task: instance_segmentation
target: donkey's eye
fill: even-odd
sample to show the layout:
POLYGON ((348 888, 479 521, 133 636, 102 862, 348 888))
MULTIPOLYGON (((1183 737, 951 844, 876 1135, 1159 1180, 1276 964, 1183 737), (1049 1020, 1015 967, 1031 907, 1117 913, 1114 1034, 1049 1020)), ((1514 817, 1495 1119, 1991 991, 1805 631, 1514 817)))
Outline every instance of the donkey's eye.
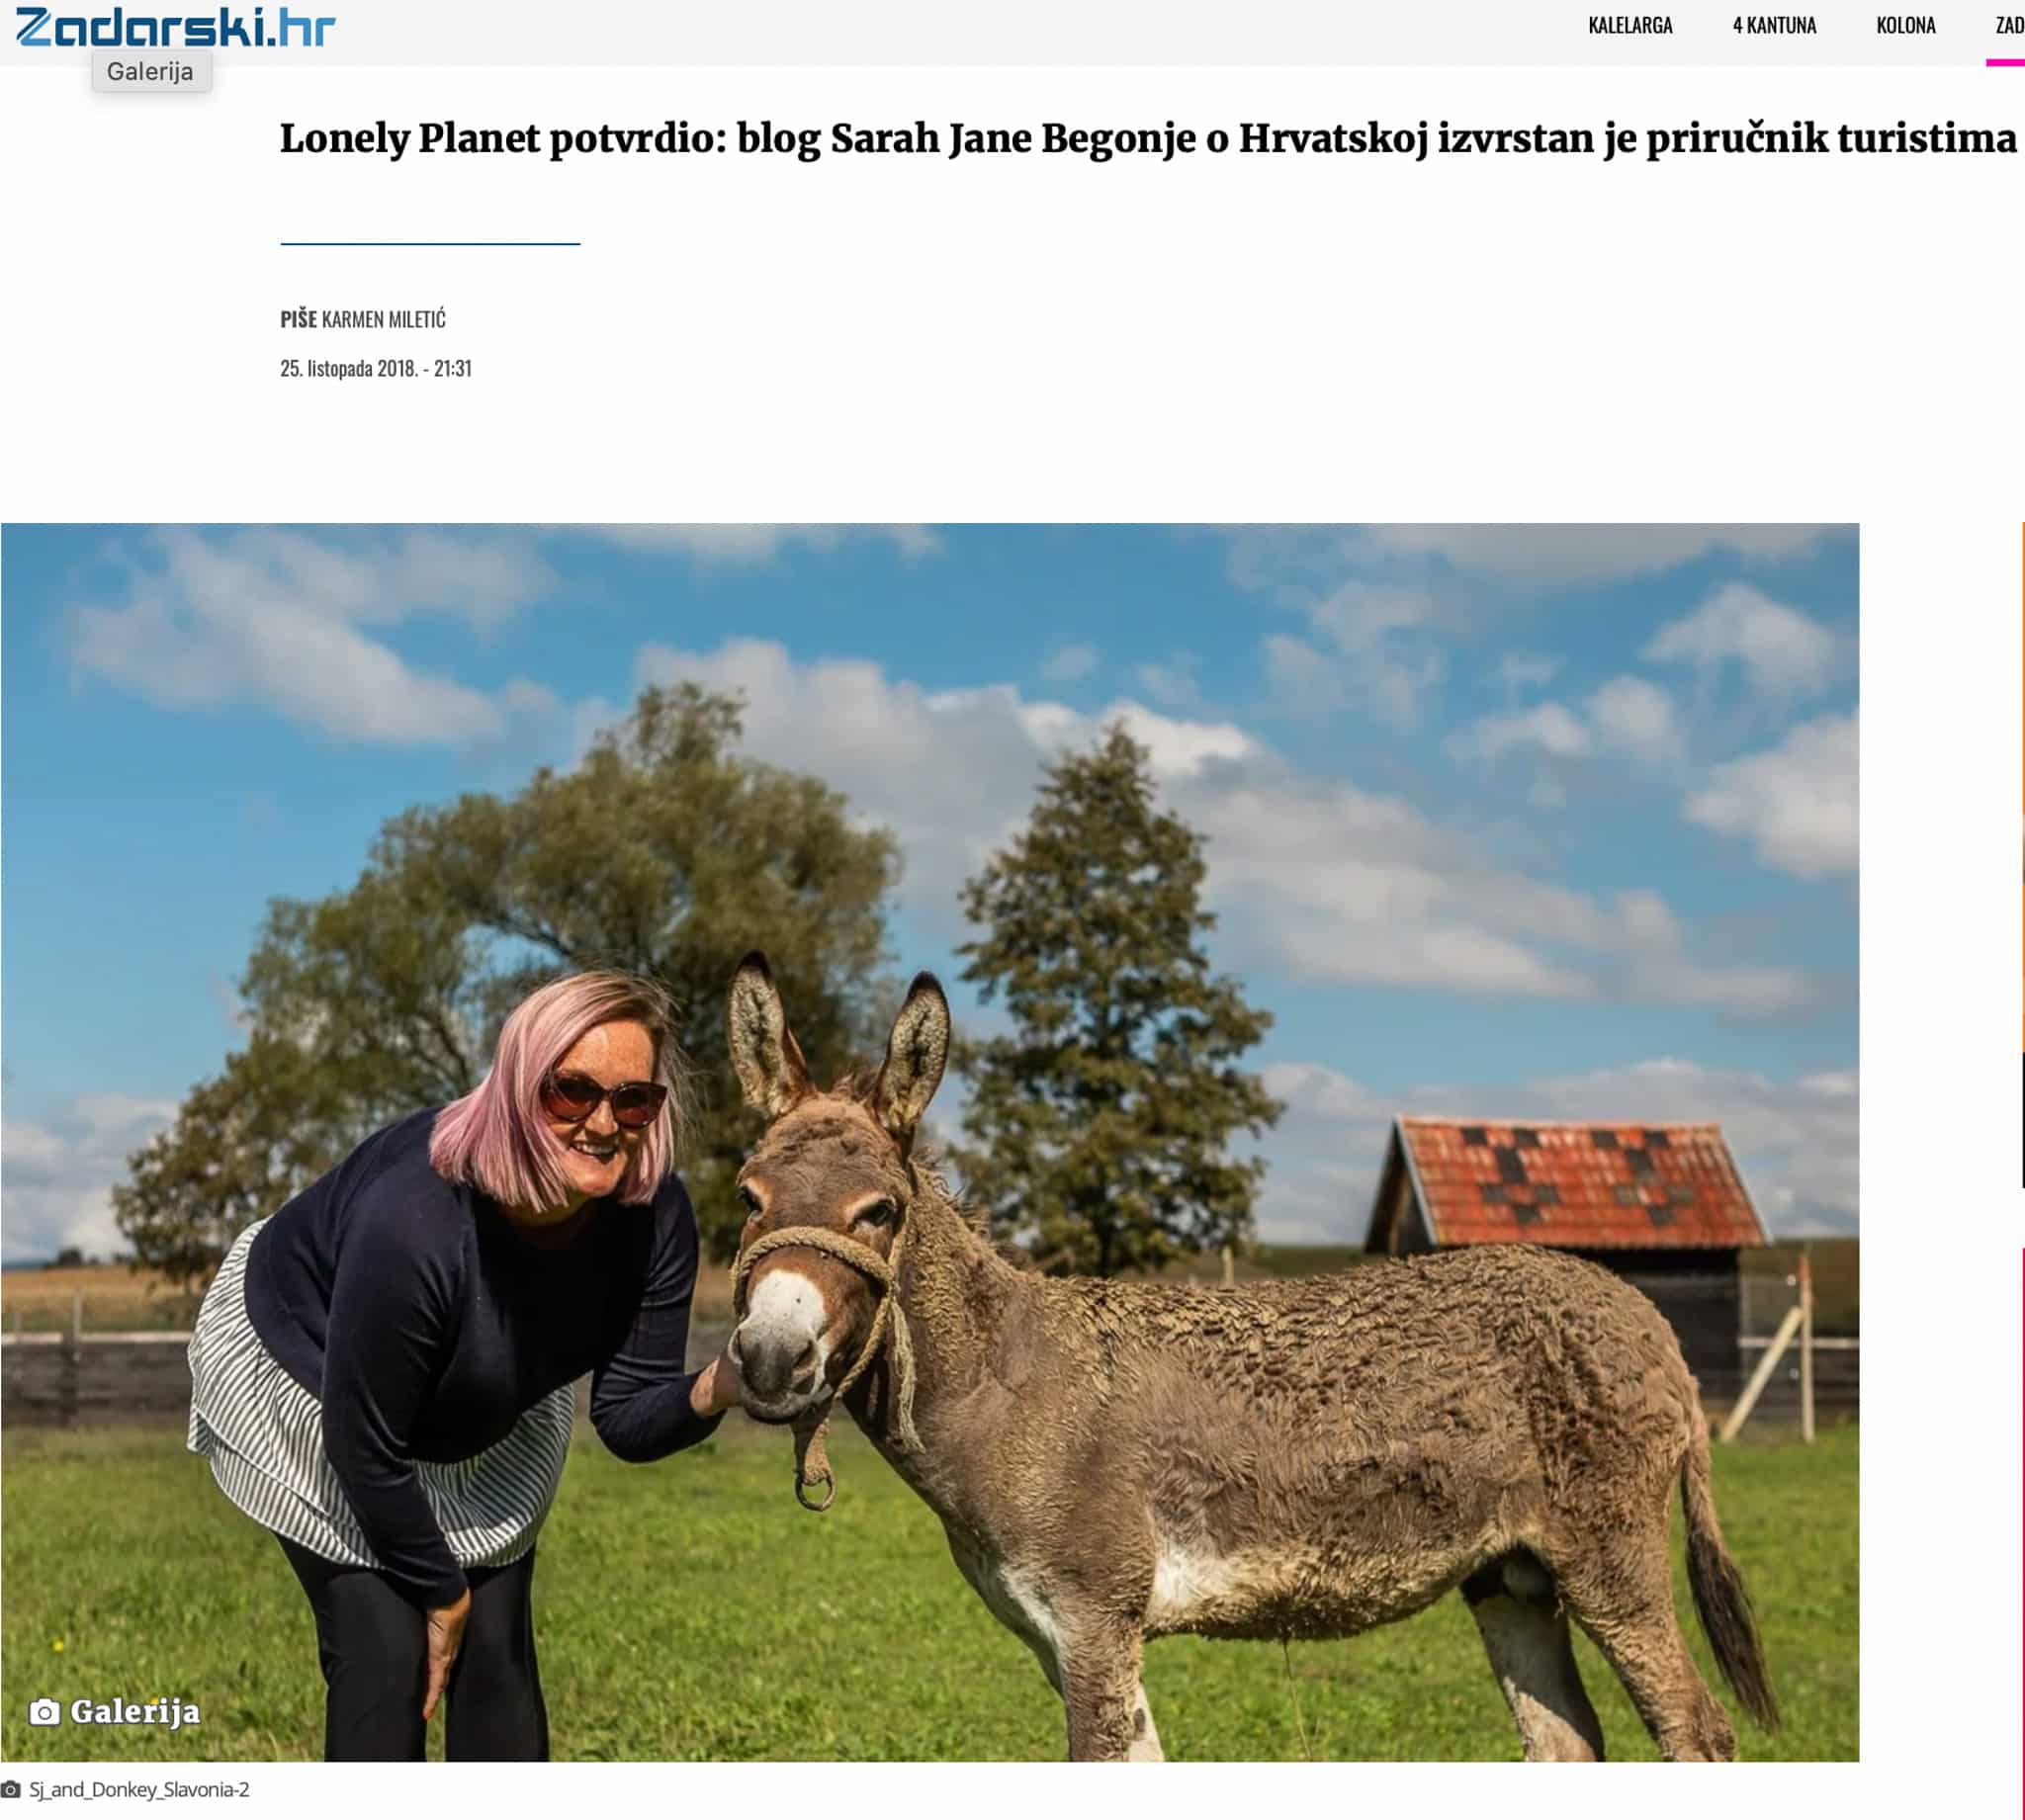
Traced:
POLYGON ((748 1214, 756 1216, 760 1210, 760 1202, 748 1185, 741 1183, 738 1188, 739 1198, 748 1214))
POLYGON ((853 1216, 853 1221, 881 1225, 891 1225, 897 1217, 897 1208, 891 1199, 883 1199, 859 1209, 853 1216))

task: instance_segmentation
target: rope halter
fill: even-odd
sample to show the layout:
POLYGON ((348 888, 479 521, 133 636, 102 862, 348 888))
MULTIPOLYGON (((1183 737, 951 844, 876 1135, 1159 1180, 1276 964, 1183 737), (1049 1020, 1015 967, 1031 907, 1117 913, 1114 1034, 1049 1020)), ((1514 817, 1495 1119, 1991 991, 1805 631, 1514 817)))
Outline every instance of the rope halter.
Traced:
POLYGON ((732 1282, 735 1315, 741 1323, 747 1316, 747 1285, 755 1262, 770 1252, 792 1247, 816 1249, 841 1260, 881 1286, 881 1294, 864 1346, 843 1379, 823 1403, 812 1403, 793 1423, 796 1447, 796 1497, 806 1510, 827 1511, 836 1496, 836 1476, 828 1458, 825 1434, 831 1410, 880 1352, 890 1322, 897 1393, 896 1404, 900 1438, 907 1447, 918 1450, 922 1444, 913 1420, 915 1365, 908 1320, 896 1300, 898 1274, 908 1230, 904 1219, 895 1237, 890 1260, 860 1242, 824 1227, 786 1227, 758 1239, 740 1253, 734 1263, 732 1282), (819 1483, 826 1487, 821 1502, 812 1502, 808 1492, 819 1483))

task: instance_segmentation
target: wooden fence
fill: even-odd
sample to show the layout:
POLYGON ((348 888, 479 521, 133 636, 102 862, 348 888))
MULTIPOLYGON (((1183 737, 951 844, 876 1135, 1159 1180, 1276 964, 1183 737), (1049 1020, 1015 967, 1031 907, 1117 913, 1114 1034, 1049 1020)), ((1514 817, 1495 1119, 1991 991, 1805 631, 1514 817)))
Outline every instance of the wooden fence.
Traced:
MULTIPOLYGON (((187 1421, 192 1386, 187 1361, 188 1334, 159 1332, 102 1333, 61 1334, 8 1333, 0 1336, 0 1425, 69 1428, 109 1424, 168 1425, 187 1421)), ((726 1327, 700 1324, 690 1331, 689 1363, 695 1367, 716 1354, 729 1336, 726 1327)), ((587 1412, 588 1379, 578 1386, 579 1416, 587 1412)))
POLYGON ((190 1401, 187 1334, 141 1332, 91 1334, 8 1334, 0 1337, 0 1422, 7 1426, 73 1427, 107 1423, 162 1423, 187 1420, 190 1401))
MULTIPOLYGON (((1818 1417, 1825 1422, 1856 1419, 1860 1404, 1860 1342, 1852 1337, 1816 1338, 1813 1342, 1813 1396, 1818 1417)), ((1789 1348, 1761 1393, 1750 1419, 1753 1425, 1801 1422, 1801 1364, 1797 1349, 1789 1348)), ((1701 1373, 1700 1380, 1705 1407, 1725 1413, 1737 1401, 1770 1343, 1769 1337, 1753 1336, 1739 1342, 1739 1364, 1734 1371, 1701 1373)))
MULTIPOLYGON (((0 1334, 0 1422, 6 1426, 72 1427, 117 1423, 163 1424, 186 1421, 191 1389, 186 1354, 189 1335, 181 1333, 87 1333, 80 1334, 0 1334)), ((1815 1340, 1814 1398, 1823 1421, 1855 1418, 1859 1400, 1859 1345, 1853 1338, 1815 1340)), ((1712 1412, 1726 1410, 1738 1397, 1767 1344, 1761 1337, 1742 1340, 1734 1372, 1704 1372, 1701 1389, 1712 1412)), ((1764 1390, 1752 1417, 1753 1424, 1799 1422, 1799 1361, 1790 1353, 1764 1390)), ((729 1331, 716 1323, 700 1323, 690 1331, 689 1361, 695 1367, 716 1354, 729 1331)), ((579 1415, 587 1397, 587 1380, 579 1389, 579 1415)))

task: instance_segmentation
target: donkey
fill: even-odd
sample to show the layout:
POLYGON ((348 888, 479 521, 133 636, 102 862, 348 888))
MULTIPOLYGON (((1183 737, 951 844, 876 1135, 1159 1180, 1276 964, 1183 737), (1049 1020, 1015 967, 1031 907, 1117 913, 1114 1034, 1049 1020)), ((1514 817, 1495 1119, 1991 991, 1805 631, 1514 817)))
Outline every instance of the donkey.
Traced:
POLYGON ((1140 1673, 1145 1639, 1176 1633, 1267 1639, 1342 1637, 1409 1616, 1459 1587, 1530 1760, 1600 1761, 1604 1737, 1570 1650, 1570 1615, 1596 1641, 1668 1760, 1732 1759, 1735 1733, 1690 1658, 1673 1604, 1667 1520, 1673 1488, 1683 1497, 1692 1595, 1726 1682, 1757 1722, 1775 1729, 1778 1715, 1743 1580, 1720 1540, 1699 1396, 1668 1324, 1645 1298, 1596 1265, 1532 1247, 1501 1247, 1369 1264, 1332 1277, 1222 1287, 1041 1277, 1005 1261, 958 1207, 914 1141, 946 1063, 951 1018, 933 976, 916 977, 879 1065, 816 1090, 762 955, 743 961, 729 993, 730 1049, 746 1099, 770 1122, 738 1177, 747 1219, 734 1283, 739 1322, 729 1345, 748 1415, 811 1435, 839 1397, 878 1451, 942 1520, 957 1567, 994 1613, 1032 1650, 1065 1704, 1071 1759, 1162 1759, 1140 1673))

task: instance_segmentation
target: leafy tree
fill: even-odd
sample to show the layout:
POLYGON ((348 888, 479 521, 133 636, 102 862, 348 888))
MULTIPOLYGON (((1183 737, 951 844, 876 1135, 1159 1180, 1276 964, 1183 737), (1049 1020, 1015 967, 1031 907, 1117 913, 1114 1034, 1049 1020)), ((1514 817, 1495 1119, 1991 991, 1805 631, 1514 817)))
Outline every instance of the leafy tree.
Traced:
POLYGON ((1204 872, 1201 837, 1157 806, 1148 753, 1116 725, 1091 752, 1067 756, 1048 771, 1026 830, 962 890, 966 915, 985 932, 959 949, 985 1000, 1003 999, 1014 1033, 962 1045, 956 1059, 974 1086, 966 1123, 972 1142, 951 1152, 972 1197, 990 1210, 996 1230, 1029 1240, 1043 1268, 1059 1273, 1156 1266, 1186 1251, 1239 1241, 1249 1232, 1264 1162, 1234 1160, 1226 1145, 1241 1127, 1258 1137, 1283 1110, 1235 1060, 1270 1028, 1271 1014, 1246 1005, 1235 981, 1211 975, 1197 941, 1215 922, 1198 903, 1204 872))
POLYGON ((413 1109, 464 1094, 484 1076, 503 1017, 531 989, 563 972, 613 964, 657 976, 677 1000, 696 1112, 683 1169, 708 1245, 728 1257, 743 1219, 729 1184, 756 1129, 737 1092, 725 1048, 723 998, 739 957, 763 944, 814 1054, 844 1059, 877 1046, 893 990, 878 972, 885 958, 884 899, 899 871, 893 835, 851 826, 842 798, 822 783, 739 756, 742 703, 687 684, 643 692, 626 723, 600 737, 575 770, 540 769, 515 797, 469 794, 446 806, 409 809, 385 824, 356 885, 316 902, 275 900, 239 986, 251 1026, 248 1044, 186 1099, 174 1124, 130 1161, 132 1179, 114 1192, 117 1220, 139 1263, 191 1284, 207 1279, 237 1233, 309 1183, 372 1130, 413 1109))

